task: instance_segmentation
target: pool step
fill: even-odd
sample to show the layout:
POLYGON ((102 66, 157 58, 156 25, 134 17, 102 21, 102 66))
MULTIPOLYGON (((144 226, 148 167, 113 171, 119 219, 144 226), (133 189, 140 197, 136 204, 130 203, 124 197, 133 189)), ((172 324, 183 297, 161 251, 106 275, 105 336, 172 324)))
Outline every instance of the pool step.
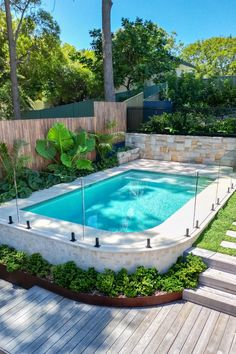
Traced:
POLYGON ((226 313, 230 315, 236 316, 236 295, 228 292, 219 290, 208 286, 200 285, 196 290, 186 289, 183 293, 183 299, 203 306, 208 307, 215 310, 226 313))
POLYGON ((229 273, 224 271, 221 271, 217 269, 208 268, 206 271, 201 274, 199 280, 200 284, 206 286, 223 291, 236 295, 236 274, 229 273))
POLYGON ((184 252, 185 255, 192 253, 192 254, 200 256, 204 262, 208 265, 208 267, 222 271, 229 273, 236 274, 236 257, 223 254, 198 248, 193 247, 184 252))

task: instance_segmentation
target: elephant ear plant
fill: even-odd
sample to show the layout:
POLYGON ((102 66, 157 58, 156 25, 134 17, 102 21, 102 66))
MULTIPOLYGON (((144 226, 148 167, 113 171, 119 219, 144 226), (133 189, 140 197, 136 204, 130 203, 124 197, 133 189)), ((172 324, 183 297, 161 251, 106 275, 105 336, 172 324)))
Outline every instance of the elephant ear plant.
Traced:
POLYGON ((94 138, 88 135, 85 131, 81 131, 77 133, 73 133, 68 129, 61 123, 56 123, 48 132, 46 139, 42 140, 37 140, 36 145, 36 150, 39 155, 48 160, 53 161, 53 163, 48 165, 48 169, 56 171, 63 167, 74 173, 78 170, 92 170, 92 162, 86 158, 86 154, 93 151, 95 148, 95 142, 94 138))

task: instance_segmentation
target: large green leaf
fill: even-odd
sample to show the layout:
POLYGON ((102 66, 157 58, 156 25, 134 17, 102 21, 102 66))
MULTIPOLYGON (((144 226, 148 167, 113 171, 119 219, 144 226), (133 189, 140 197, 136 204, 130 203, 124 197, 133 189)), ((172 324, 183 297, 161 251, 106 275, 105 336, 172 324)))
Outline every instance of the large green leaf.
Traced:
POLYGON ((62 164, 69 168, 73 167, 72 166, 72 157, 69 155, 65 153, 64 152, 61 156, 61 160, 62 164))
POLYGON ((87 152, 91 152, 95 150, 95 139, 92 137, 88 137, 86 142, 87 148, 87 152))
POLYGON ((71 132, 61 123, 55 123, 52 128, 48 131, 47 138, 47 140, 53 142, 57 150, 61 153, 70 149, 72 145, 73 147, 73 141, 71 132))
POLYGON ((93 136, 88 136, 87 132, 85 131, 80 131, 75 137, 76 145, 79 146, 83 147, 83 153, 90 152, 94 150, 95 148, 95 140, 93 136))
POLYGON ((88 170, 92 171, 93 169, 92 165, 92 161, 85 159, 79 159, 81 160, 77 160, 76 165, 77 169, 82 170, 88 170))
POLYGON ((55 157, 57 152, 55 147, 54 146, 52 142, 45 140, 37 140, 36 143, 36 149, 37 153, 46 159, 51 160, 53 160, 55 157))

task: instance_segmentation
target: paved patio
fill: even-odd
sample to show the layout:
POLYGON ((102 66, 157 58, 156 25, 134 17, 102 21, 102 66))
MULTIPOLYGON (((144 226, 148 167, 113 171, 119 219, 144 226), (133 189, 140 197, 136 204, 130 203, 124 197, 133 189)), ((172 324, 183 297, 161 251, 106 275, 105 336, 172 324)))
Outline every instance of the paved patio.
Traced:
POLYGON ((161 354, 170 353, 232 353, 236 353, 236 318, 189 302, 181 301, 157 307, 137 309, 126 309, 97 307, 75 302, 36 287, 26 291, 15 292, 11 284, 0 280, 0 345, 2 349, 11 353, 23 354, 40 353, 132 353, 157 353, 161 354))

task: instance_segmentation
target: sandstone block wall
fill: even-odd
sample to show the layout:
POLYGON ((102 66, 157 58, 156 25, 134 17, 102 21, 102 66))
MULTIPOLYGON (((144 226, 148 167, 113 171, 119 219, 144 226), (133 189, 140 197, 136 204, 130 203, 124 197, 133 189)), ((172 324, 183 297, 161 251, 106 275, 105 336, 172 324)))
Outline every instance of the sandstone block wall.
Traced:
POLYGON ((119 165, 124 163, 128 163, 129 162, 140 158, 140 150, 139 148, 135 148, 127 151, 119 152, 118 151, 117 156, 118 159, 119 165))
POLYGON ((126 133, 126 145, 136 148, 140 148, 140 157, 148 159, 160 160, 178 162, 209 164, 218 164, 220 159, 222 159, 222 164, 226 166, 236 166, 236 138, 215 137, 193 136, 170 135, 152 134, 126 133))

